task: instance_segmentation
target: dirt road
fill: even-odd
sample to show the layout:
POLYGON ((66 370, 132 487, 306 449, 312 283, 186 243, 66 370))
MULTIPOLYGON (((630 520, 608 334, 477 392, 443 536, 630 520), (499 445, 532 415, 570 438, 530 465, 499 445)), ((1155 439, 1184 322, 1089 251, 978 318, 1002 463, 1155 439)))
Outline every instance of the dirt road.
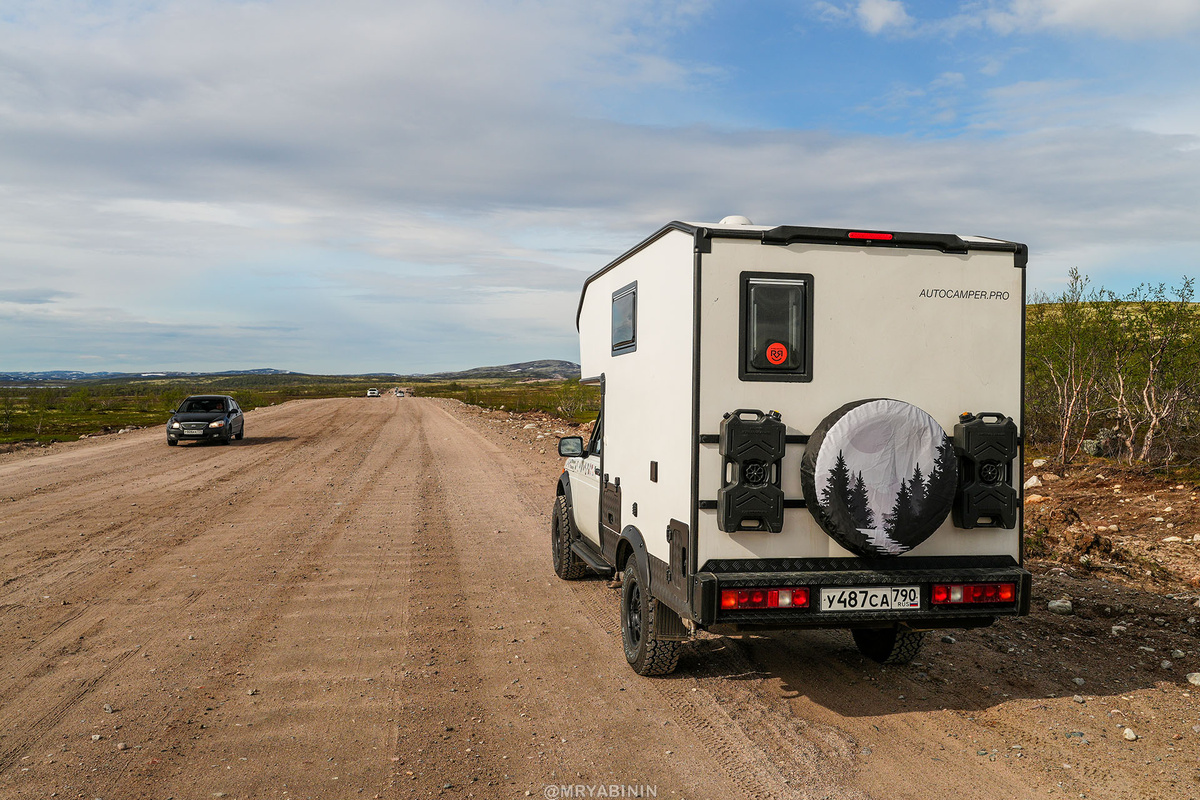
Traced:
POLYGON ((0 456, 0 798, 356 798, 569 796, 559 786, 590 795, 714 798, 1192 798, 1200 796, 1200 708, 1184 675, 1199 668, 1193 598, 1165 599, 1060 573, 1038 578, 1034 616, 943 640, 935 634, 915 665, 886 669, 862 660, 842 632, 792 633, 726 638, 704 635, 686 647, 678 674, 665 679, 638 679, 625 664, 617 633, 617 592, 600 579, 561 583, 549 568, 548 525, 558 461, 550 429, 436 400, 388 397, 296 402, 249 413, 246 440, 227 446, 167 447, 159 429, 0 456), (1046 613, 1044 596, 1075 596, 1078 614, 1060 618, 1046 613))

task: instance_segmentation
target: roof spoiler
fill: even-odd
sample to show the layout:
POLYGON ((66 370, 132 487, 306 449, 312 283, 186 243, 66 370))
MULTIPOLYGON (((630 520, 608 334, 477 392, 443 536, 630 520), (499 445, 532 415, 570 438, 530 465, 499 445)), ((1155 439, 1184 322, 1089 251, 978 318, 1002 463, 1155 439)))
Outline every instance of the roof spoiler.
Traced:
POLYGON ((953 234, 894 232, 795 226, 779 226, 762 233, 762 244, 787 245, 802 243, 825 244, 860 244, 878 246, 935 249, 945 253, 966 254, 970 248, 965 239, 953 234))

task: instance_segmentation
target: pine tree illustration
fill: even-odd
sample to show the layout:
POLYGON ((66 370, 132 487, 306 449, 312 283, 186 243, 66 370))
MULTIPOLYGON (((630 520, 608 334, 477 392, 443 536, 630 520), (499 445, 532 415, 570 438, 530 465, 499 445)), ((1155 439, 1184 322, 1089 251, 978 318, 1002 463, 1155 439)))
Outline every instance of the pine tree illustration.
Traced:
POLYGON ((901 541, 901 534, 910 527, 914 518, 909 489, 907 482, 902 482, 891 512, 884 516, 883 525, 885 533, 894 540, 901 541))
POLYGON ((927 485, 924 480, 919 462, 918 462, 915 467, 912 477, 908 482, 908 486, 911 506, 915 516, 919 516, 924 509, 927 497, 927 485))
POLYGON ((848 505, 850 514, 857 529, 870 529, 875 527, 875 515, 869 504, 869 498, 861 471, 856 474, 854 482, 849 492, 848 505))
POLYGON ((945 435, 926 485, 926 499, 932 498, 937 502, 947 501, 955 493, 957 482, 957 464, 954 453, 952 439, 945 435))
POLYGON ((830 471, 827 484, 821 493, 821 505, 827 510, 835 508, 847 509, 849 504, 850 486, 850 474, 845 460, 840 450, 834 466, 830 471))

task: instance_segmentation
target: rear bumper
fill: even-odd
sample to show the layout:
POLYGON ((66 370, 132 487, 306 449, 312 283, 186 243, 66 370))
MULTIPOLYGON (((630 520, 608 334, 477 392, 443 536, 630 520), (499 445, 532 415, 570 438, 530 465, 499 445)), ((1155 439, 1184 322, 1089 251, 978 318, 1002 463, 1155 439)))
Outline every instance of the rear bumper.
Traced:
POLYGON ((928 557, 883 559, 783 559, 709 562, 694 576, 692 606, 699 626, 742 629, 775 628, 878 627, 901 623, 916 629, 967 628, 990 624, 997 617, 1029 614, 1032 575, 1009 557, 978 557, 964 558, 928 557), (920 608, 908 610, 820 611, 821 588, 844 587, 887 587, 891 586, 918 586, 920 593, 920 608), (721 588, 809 587, 810 602, 807 608, 723 610, 720 606, 721 588), (932 585, 961 583, 1007 582, 1016 584, 1015 603, 936 605, 932 604, 932 585))

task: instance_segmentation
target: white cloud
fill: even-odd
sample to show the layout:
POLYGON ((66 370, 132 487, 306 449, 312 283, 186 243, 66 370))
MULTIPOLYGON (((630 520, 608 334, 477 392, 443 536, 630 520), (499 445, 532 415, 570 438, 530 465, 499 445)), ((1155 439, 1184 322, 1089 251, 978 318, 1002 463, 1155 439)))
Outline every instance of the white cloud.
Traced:
POLYGON ((1087 31, 1120 38, 1173 37, 1200 28, 1200 4, 1193 0, 1042 0, 1009 0, 989 8, 984 15, 989 25, 1000 32, 1045 28, 1069 31, 1087 31))
POLYGON ((905 9, 904 3, 899 0, 860 0, 856 11, 857 17, 864 30, 872 34, 877 34, 888 28, 904 28, 910 25, 912 21, 905 9))
POLYGON ((963 89, 966 85, 966 78, 961 72, 944 72, 931 82, 930 87, 935 90, 946 89, 963 89))
MULTIPOLYGON (((1099 114, 1070 82, 1032 81, 988 94, 985 107, 959 108, 968 79, 948 63, 918 90, 897 90, 895 103, 924 104, 937 119, 966 118, 975 135, 947 142, 789 130, 720 130, 705 126, 635 125, 608 118, 595 99, 612 89, 680 92, 710 66, 680 62, 663 49, 660 37, 695 20, 692 4, 587 3, 391 2, 298 0, 278 3, 167 3, 86 21, 65 11, 75 3, 32 5, 18 24, 0 24, 0 287, 0 342, 14 342, 0 368, 72 367, 84 355, 128 353, 127 368, 270 366, 319 371, 434 370, 541 357, 575 357, 574 305, 582 278, 671 218, 713 219, 740 212, 762 223, 847 225, 984 234, 1030 241, 1040 275, 1067 269, 1070 252, 1135 253, 1148 242, 1200 246, 1200 151, 1187 149, 1200 140, 1148 125, 1141 133, 1076 115, 1099 114), (209 363, 180 362, 202 338, 209 363), (1037 261, 1047 251, 1063 260, 1037 261)), ((912 25, 903 4, 877 1, 839 7, 875 34, 912 25)))
POLYGON ((812 9, 819 18, 826 22, 843 22, 848 20, 853 16, 853 12, 851 8, 837 5, 826 0, 815 0, 811 5, 812 9))
POLYGON ((1134 117, 1133 126, 1139 129, 1170 135, 1188 135, 1192 141, 1182 146, 1194 148, 1200 146, 1200 92, 1190 91, 1176 96, 1165 102, 1153 103, 1142 103, 1134 117))
POLYGON ((856 21, 861 28, 872 35, 876 35, 889 28, 898 29, 907 28, 913 24, 913 19, 908 15, 903 0, 857 0, 853 2, 838 4, 824 0, 814 0, 810 5, 810 9, 818 18, 827 23, 842 24, 856 21))

